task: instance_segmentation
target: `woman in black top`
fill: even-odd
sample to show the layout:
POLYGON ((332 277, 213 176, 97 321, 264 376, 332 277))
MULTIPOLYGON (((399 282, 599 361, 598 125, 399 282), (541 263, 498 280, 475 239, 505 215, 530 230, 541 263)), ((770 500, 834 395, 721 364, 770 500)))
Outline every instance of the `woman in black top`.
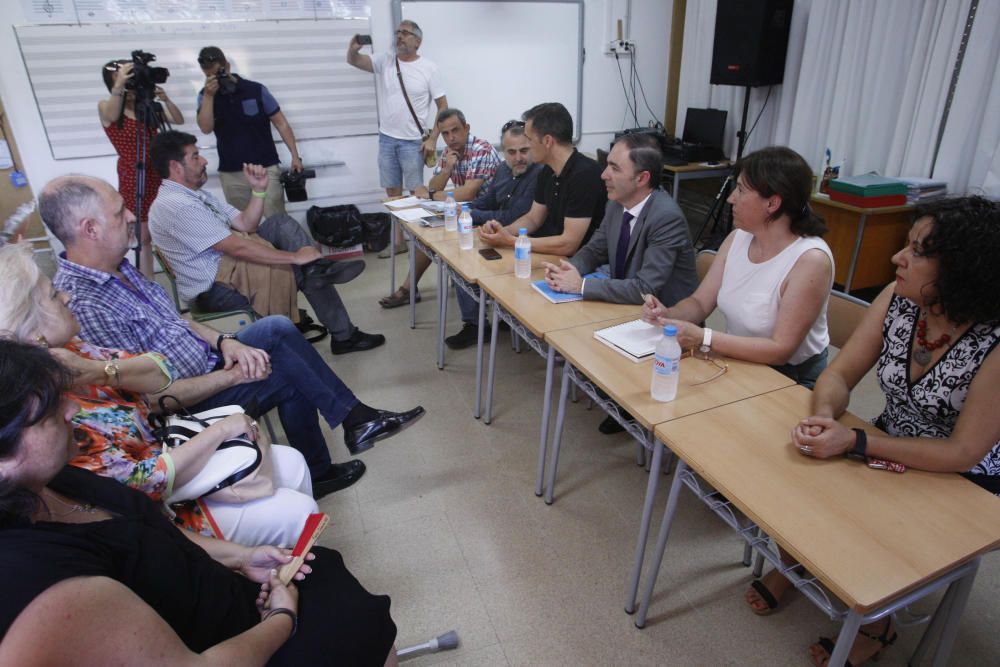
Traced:
POLYGON ((319 548, 294 578, 299 584, 281 585, 275 570, 291 559, 287 551, 267 546, 251 548, 180 531, 169 522, 146 496, 105 478, 65 465, 75 451, 69 423, 78 406, 62 396, 72 378, 45 349, 0 339, 0 566, 6 574, 5 592, 0 603, 0 664, 81 664, 395 665, 395 627, 388 613, 389 598, 369 595, 346 569, 338 552, 319 548))

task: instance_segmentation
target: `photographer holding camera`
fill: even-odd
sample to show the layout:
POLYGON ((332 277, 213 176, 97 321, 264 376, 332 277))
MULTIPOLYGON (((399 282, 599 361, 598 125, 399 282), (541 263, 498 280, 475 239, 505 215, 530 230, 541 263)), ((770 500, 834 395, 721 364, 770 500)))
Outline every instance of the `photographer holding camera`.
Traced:
POLYGON ((125 207, 141 218, 141 254, 139 262, 142 272, 148 277, 152 277, 151 239, 147 223, 149 208, 157 194, 162 179, 150 165, 149 146, 163 120, 176 124, 184 123, 183 114, 169 98, 163 88, 144 78, 140 83, 153 89, 148 91, 139 90, 144 99, 159 99, 159 104, 152 104, 159 117, 138 119, 136 111, 137 92, 134 60, 112 60, 102 67, 102 77, 111 96, 98 102, 99 117, 106 134, 119 156, 117 164, 118 190, 124 200, 125 207), (145 174, 141 205, 136 202, 139 187, 137 171, 141 164, 145 174), (144 146, 142 163, 137 158, 140 146, 144 146))
POLYGON ((275 99, 264 85, 233 74, 223 52, 218 47, 210 46, 202 48, 197 60, 206 78, 205 86, 199 94, 197 120, 199 128, 205 133, 215 132, 219 161, 218 168, 221 185, 227 202, 241 211, 250 203, 251 186, 243 172, 244 164, 262 165, 267 169, 268 183, 263 213, 265 218, 285 212, 278 157, 270 127, 274 126, 291 153, 291 170, 299 173, 303 168, 293 132, 275 99))

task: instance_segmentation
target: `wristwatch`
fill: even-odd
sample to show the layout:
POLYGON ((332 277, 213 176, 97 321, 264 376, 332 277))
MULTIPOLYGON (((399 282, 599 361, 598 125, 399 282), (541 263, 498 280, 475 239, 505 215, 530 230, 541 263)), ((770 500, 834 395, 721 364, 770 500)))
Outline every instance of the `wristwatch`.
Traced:
POLYGON ((854 460, 858 460, 863 462, 867 460, 866 452, 867 444, 867 435, 865 431, 859 428, 852 428, 856 435, 856 441, 854 447, 850 450, 845 452, 845 456, 854 460))
POLYGON ((219 335, 216 345, 216 350, 221 352, 221 345, 224 340, 237 340, 237 335, 230 333, 224 333, 219 335))
POLYGON ((711 349, 712 329, 705 327, 703 330, 703 340, 699 349, 700 352, 705 355, 708 355, 711 349))

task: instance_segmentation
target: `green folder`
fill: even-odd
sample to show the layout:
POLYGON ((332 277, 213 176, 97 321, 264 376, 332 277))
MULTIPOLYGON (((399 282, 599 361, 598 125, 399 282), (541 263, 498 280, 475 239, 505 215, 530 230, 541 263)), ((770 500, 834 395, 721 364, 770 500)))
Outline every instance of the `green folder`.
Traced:
POLYGON ((829 187, 834 190, 854 195, 866 197, 902 194, 904 195, 908 192, 906 183, 898 179, 882 176, 874 172, 870 173, 834 179, 829 182, 829 187))

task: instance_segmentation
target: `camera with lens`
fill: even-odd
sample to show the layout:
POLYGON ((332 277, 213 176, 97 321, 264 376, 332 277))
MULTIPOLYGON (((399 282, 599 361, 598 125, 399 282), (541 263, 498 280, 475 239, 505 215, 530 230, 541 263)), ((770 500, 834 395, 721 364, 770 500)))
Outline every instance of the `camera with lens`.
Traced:
POLYGON ((290 202, 306 201, 308 198, 305 181, 308 179, 315 178, 316 174, 315 169, 305 169, 300 172, 288 170, 282 171, 279 179, 284 187, 287 199, 290 202))
POLYGON ((134 91, 136 102, 151 101, 155 98, 155 85, 166 83, 170 71, 166 68, 150 66, 150 63, 156 59, 156 55, 136 49, 131 54, 133 69, 133 75, 126 85, 126 89, 134 91))
POLYGON ((222 95, 234 94, 237 88, 237 83, 231 74, 225 68, 220 68, 216 73, 215 77, 219 85, 218 93, 222 95))

